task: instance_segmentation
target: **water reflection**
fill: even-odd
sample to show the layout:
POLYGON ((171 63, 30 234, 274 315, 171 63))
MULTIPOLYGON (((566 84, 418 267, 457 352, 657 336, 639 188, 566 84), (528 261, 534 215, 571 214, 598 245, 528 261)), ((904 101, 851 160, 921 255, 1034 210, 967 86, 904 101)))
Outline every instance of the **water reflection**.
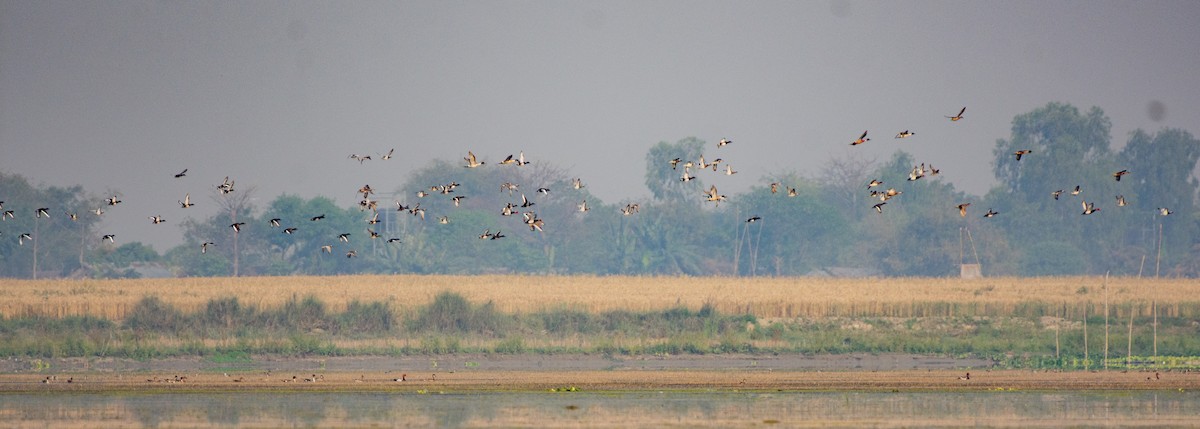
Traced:
POLYGON ((806 392, 752 393, 724 392, 683 393, 629 392, 418 394, 414 392, 380 393, 290 393, 59 394, 0 394, 0 420, 17 427, 49 427, 78 426, 82 421, 102 426, 179 427, 282 426, 323 427, 368 426, 398 427, 413 426, 461 427, 528 426, 622 427, 676 425, 687 426, 742 427, 776 423, 786 427, 829 425, 891 427, 914 426, 978 426, 989 427, 1106 425, 1150 426, 1200 424, 1200 394, 1185 392, 979 392, 961 393, 806 392))

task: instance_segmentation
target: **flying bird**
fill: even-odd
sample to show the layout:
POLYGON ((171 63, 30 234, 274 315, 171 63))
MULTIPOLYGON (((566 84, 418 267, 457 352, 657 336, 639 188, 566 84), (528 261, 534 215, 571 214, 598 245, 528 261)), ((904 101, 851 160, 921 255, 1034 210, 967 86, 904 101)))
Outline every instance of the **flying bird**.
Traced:
POLYGON ((348 237, 352 234, 350 233, 343 233, 338 235, 338 239, 343 242, 349 242, 348 237))
POLYGON ((582 212, 586 212, 590 209, 587 203, 586 199, 582 201, 583 202, 576 207, 578 207, 578 211, 582 212))
POLYGON ((240 231, 241 227, 246 223, 244 222, 238 222, 230 225, 230 227, 234 229, 235 233, 240 233, 240 231))
POLYGON ((854 146, 855 145, 859 145, 867 142, 871 140, 867 137, 868 131, 864 131, 860 137, 858 139, 851 142, 850 145, 854 146))
POLYGON ((1100 210, 1099 208, 1095 208, 1093 203, 1087 203, 1086 201, 1082 201, 1082 206, 1083 210, 1082 215, 1089 215, 1100 210))
POLYGON ((1081 187, 1078 185, 1077 184, 1071 192, 1070 191, 1071 195, 1075 196, 1079 195, 1082 191, 1081 192, 1081 187))
POLYGON ((948 118, 952 121, 958 121, 962 119, 963 119, 963 115, 965 111, 966 107, 964 106, 957 115, 953 116, 945 116, 948 118))
POLYGON ((440 225, 441 224, 447 224, 449 223, 449 219, 448 216, 441 216, 438 221, 440 225))
POLYGON ((731 165, 727 164, 726 165, 726 169, 725 174, 730 176, 738 173, 734 169, 733 171, 731 165))
POLYGON ((965 217, 966 215, 966 211, 967 207, 971 205, 971 203, 963 203, 958 205, 957 206, 957 207, 960 213, 960 216, 965 217))
POLYGON ((883 206, 888 203, 885 202, 874 204, 873 207, 878 213, 882 213, 882 206, 883 206))
POLYGON ((718 143, 717 146, 718 148, 726 146, 732 143, 732 141, 727 139, 722 138, 718 143))
POLYGON ((321 252, 326 253, 331 253, 332 251, 332 245, 322 245, 320 248, 321 252))
POLYGON ((915 135, 915 133, 911 132, 908 130, 904 130, 896 135, 895 138, 900 139, 906 138, 915 135))
POLYGON ((113 234, 106 234, 101 237, 101 241, 106 240, 110 242, 110 243, 114 243, 115 235, 113 234))
POLYGON ((490 239, 493 235, 494 234, 490 233, 490 229, 485 229, 485 232, 478 236, 479 239, 490 239))
POLYGON ((726 195, 720 195, 715 185, 712 185, 709 190, 705 193, 706 201, 713 202, 717 205, 722 201, 726 199, 726 195))
POLYGON ((1174 212, 1164 207, 1160 207, 1156 209, 1158 210, 1158 212, 1163 216, 1167 216, 1173 213, 1175 213, 1174 212))
POLYGON ((761 220, 761 217, 756 215, 745 220, 746 223, 753 223, 758 221, 761 220))
POLYGON ((580 178, 576 178, 572 180, 572 187, 577 190, 584 188, 585 186, 582 182, 580 178))
POLYGON ((194 204, 190 202, 190 193, 185 193, 185 197, 182 201, 178 201, 179 205, 180 203, 181 208, 185 208, 185 209, 193 206, 194 204))
POLYGON ((279 227, 281 224, 281 219, 279 218, 273 218, 268 221, 271 226, 274 227, 279 227))
POLYGON ((1124 169, 1117 172, 1113 173, 1113 177, 1114 177, 1116 181, 1120 181, 1122 177, 1123 176, 1131 173, 1127 170, 1124 170, 1124 169))
POLYGON ((1025 149, 1023 150, 1019 150, 1014 152, 1015 158, 1018 161, 1020 161, 1023 155, 1029 154, 1033 152, 1033 150, 1031 149, 1025 149))
POLYGON ((208 246, 216 244, 212 242, 205 242, 201 244, 201 253, 204 254, 206 253, 208 246))
POLYGON ((672 167, 672 169, 677 169, 678 164, 682 162, 681 158, 675 158, 669 161, 669 162, 672 167))
POLYGON ((879 185, 885 183, 881 181, 876 179, 872 179, 867 185, 867 189, 869 189, 879 185))
POLYGON ((154 215, 154 216, 147 217, 152 221, 152 224, 159 224, 165 222, 165 219, 158 215, 154 215))
POLYGON ((23 233, 19 235, 19 245, 23 245, 26 240, 28 240, 32 241, 33 239, 30 233, 23 233))
POLYGON ((49 213, 48 212, 49 208, 38 208, 36 209, 35 218, 39 218, 44 216, 48 218, 49 217, 49 213))
POLYGON ((123 201, 119 200, 117 196, 112 196, 114 197, 109 197, 106 201, 108 206, 114 206, 122 202, 123 201))
POLYGON ((387 160, 391 159, 394 152, 394 147, 387 152, 387 153, 382 155, 381 158, 383 160, 387 160))
POLYGON ((1116 198, 1118 207, 1123 207, 1127 205, 1125 198, 1123 195, 1117 195, 1116 198))
POLYGON ((348 258, 352 258, 357 256, 357 251, 355 250, 350 250, 346 253, 346 257, 348 258))
POLYGON ((466 168, 475 168, 485 164, 485 163, 481 161, 477 161, 476 156, 470 151, 468 151, 468 156, 463 159, 467 162, 466 168))
POLYGON ((994 209, 989 208, 987 213, 984 214, 983 217, 988 218, 990 218, 995 216, 1000 213, 993 210, 994 209))
POLYGON ((1064 192, 1062 189, 1054 191, 1051 194, 1055 200, 1059 200, 1060 195, 1064 192))
POLYGON ((188 170, 187 167, 180 172, 174 175, 175 178, 181 178, 185 176, 188 170))
POLYGON ((316 221, 320 220, 325 219, 325 214, 320 214, 322 215, 315 216, 310 218, 310 221, 316 221))
POLYGON ((288 227, 283 230, 283 233, 288 234, 290 235, 295 233, 298 229, 299 228, 293 227, 288 227))

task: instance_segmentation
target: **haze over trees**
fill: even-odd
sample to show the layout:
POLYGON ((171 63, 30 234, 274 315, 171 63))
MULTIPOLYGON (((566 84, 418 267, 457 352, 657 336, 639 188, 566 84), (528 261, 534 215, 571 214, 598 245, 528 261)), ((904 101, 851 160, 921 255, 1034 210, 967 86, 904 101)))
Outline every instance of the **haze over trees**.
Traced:
POLYGON ((645 183, 652 196, 646 200, 605 202, 588 192, 587 183, 605 178, 582 178, 578 188, 570 171, 544 159, 522 166, 492 164, 465 170, 459 163, 433 159, 398 186, 380 184, 365 198, 378 206, 339 207, 327 196, 279 195, 261 208, 254 204, 252 187, 210 195, 222 212, 204 219, 179 218, 186 242, 159 255, 147 246, 102 240, 102 217, 91 214, 105 199, 80 188, 39 187, 18 176, 0 174, 0 211, 14 211, 0 223, 0 276, 21 278, 77 276, 132 277, 140 274, 126 268, 137 263, 160 263, 179 276, 387 273, 521 273, 768 276, 826 275, 842 267, 860 275, 909 276, 954 276, 962 263, 982 262, 984 274, 1025 276, 1086 274, 1200 276, 1200 216, 1196 210, 1200 142, 1186 130, 1133 131, 1119 150, 1113 150, 1110 121, 1098 107, 1084 112, 1069 104, 1051 103, 1013 118, 1011 135, 995 141, 992 172, 998 183, 983 196, 968 195, 908 153, 899 150, 883 162, 849 156, 831 160, 814 178, 793 172, 740 172, 763 175, 758 184, 739 194, 718 190, 725 200, 709 202, 704 195, 714 184, 719 190, 726 166, 701 168, 701 155, 711 164, 724 149, 694 137, 652 145, 645 156, 645 183), (879 179, 878 192, 892 188, 900 193, 887 199, 871 195, 866 183, 879 179), (52 207, 49 217, 34 215, 39 207, 52 207), (1101 210, 1083 216, 1085 203, 1101 210), (245 222, 239 233, 229 225, 245 222), (957 207, 969 203, 964 217, 957 207), (541 221, 537 232, 529 218, 541 221), (1017 160, 1016 151, 1031 151, 1017 160), (926 173, 913 180, 916 168, 926 173), (501 214, 510 203, 512 214, 501 214))

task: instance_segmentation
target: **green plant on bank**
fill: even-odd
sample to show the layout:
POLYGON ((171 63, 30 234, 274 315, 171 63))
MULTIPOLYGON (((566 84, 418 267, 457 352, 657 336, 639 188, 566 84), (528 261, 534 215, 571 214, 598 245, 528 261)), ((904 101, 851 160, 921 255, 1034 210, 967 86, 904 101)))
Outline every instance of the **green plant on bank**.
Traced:
MULTIPOLYGON (((294 297, 278 308, 266 309, 240 303, 236 298, 213 299, 195 313, 182 312, 154 297, 145 297, 122 323, 91 317, 36 317, 0 319, 0 356, 42 359, 64 357, 116 357, 150 359, 173 356, 198 356, 215 363, 234 365, 247 362, 256 354, 296 356, 390 355, 473 353, 526 354, 591 353, 609 355, 658 355, 728 353, 902 353, 990 358, 1003 367, 1079 369, 1103 367, 1103 318, 1094 307, 1072 309, 1037 303, 1015 306, 1007 316, 988 314, 990 310, 968 305, 937 305, 928 313, 956 315, 896 318, 876 316, 779 319, 764 322, 751 315, 725 315, 706 305, 697 310, 681 307, 652 311, 617 310, 593 313, 564 307, 523 314, 500 313, 492 303, 475 304, 454 293, 442 293, 426 306, 399 315, 383 302, 351 302, 344 311, 336 312, 315 297, 294 297), (1088 314, 1088 353, 1084 353, 1083 320, 1046 318, 1056 314, 1088 314)), ((1126 342, 1137 355, 1130 357, 1111 352, 1107 358, 1108 368, 1200 368, 1200 337, 1196 336, 1196 305, 1180 305, 1175 316, 1158 318, 1158 357, 1146 357, 1154 348, 1151 329, 1153 319, 1144 315, 1133 318, 1132 339, 1125 329, 1110 331, 1110 350, 1124 350, 1126 342)))

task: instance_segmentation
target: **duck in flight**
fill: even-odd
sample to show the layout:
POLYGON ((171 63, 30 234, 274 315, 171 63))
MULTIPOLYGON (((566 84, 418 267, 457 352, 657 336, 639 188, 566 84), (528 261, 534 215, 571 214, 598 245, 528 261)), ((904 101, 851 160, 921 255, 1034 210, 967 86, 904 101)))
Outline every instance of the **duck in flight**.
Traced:
POLYGON ((174 175, 175 178, 181 178, 185 176, 188 170, 187 167, 180 172, 174 175))
POLYGON ((1117 172, 1113 173, 1113 177, 1114 177, 1116 181, 1120 181, 1122 177, 1123 176, 1131 173, 1127 170, 1124 170, 1124 169, 1117 172))
POLYGON ((152 222, 152 224, 159 224, 165 222, 165 219, 158 215, 153 215, 155 216, 150 216, 149 218, 152 222))
POLYGON ((1100 211, 1102 209, 1095 208, 1093 203, 1087 203, 1086 201, 1082 201, 1082 206, 1083 210, 1082 215, 1089 215, 1096 212, 1100 211))
POLYGON ((884 202, 880 202, 882 203, 878 203, 872 206, 877 212, 878 213, 882 213, 882 206, 883 206, 888 203, 884 202))
POLYGON ((48 212, 49 208, 37 208, 35 214, 35 218, 40 218, 44 216, 45 217, 49 218, 49 214, 48 212))
POLYGON ((101 241, 106 240, 110 242, 110 243, 114 243, 115 235, 113 234, 106 234, 101 237, 101 241))
POLYGON ((895 138, 897 139, 901 139, 910 137, 915 135, 915 133, 911 132, 908 130, 904 130, 896 135, 895 138))
POLYGON ((732 141, 727 139, 722 138, 718 143, 717 146, 718 148, 726 146, 732 143, 732 141))
POLYGON ((989 208, 987 213, 984 214, 983 217, 988 218, 990 218, 995 216, 1000 213, 993 210, 994 209, 989 208))
POLYGON ((208 246, 216 244, 212 242, 205 242, 201 244, 201 253, 204 254, 206 253, 208 246))
POLYGON ((946 116, 946 118, 948 118, 952 121, 958 121, 962 119, 963 119, 963 115, 965 112, 966 107, 964 106, 957 115, 953 116, 946 116))
POLYGON ((230 225, 230 226, 235 232, 236 233, 240 233, 241 227, 246 223, 244 222, 238 222, 230 225))
POLYGON ((182 201, 178 201, 181 207, 181 208, 185 208, 185 209, 193 206, 194 204, 190 202, 190 193, 185 193, 185 197, 182 201))
POLYGON ((970 203, 964 203, 957 205, 961 217, 965 217, 966 215, 966 209, 972 204, 970 203))
POLYGON ((1031 149, 1025 149, 1023 150, 1019 150, 1014 152, 1015 158, 1018 161, 1020 161, 1023 155, 1029 154, 1033 152, 1033 150, 1031 149))
POLYGON ((467 162, 466 168, 475 168, 485 164, 486 162, 478 161, 475 155, 470 151, 468 151, 468 156, 463 159, 467 162))
POLYGON ((850 144, 851 146, 860 145, 869 141, 871 140, 867 137, 868 131, 864 131, 860 137, 856 140, 852 141, 850 144))

